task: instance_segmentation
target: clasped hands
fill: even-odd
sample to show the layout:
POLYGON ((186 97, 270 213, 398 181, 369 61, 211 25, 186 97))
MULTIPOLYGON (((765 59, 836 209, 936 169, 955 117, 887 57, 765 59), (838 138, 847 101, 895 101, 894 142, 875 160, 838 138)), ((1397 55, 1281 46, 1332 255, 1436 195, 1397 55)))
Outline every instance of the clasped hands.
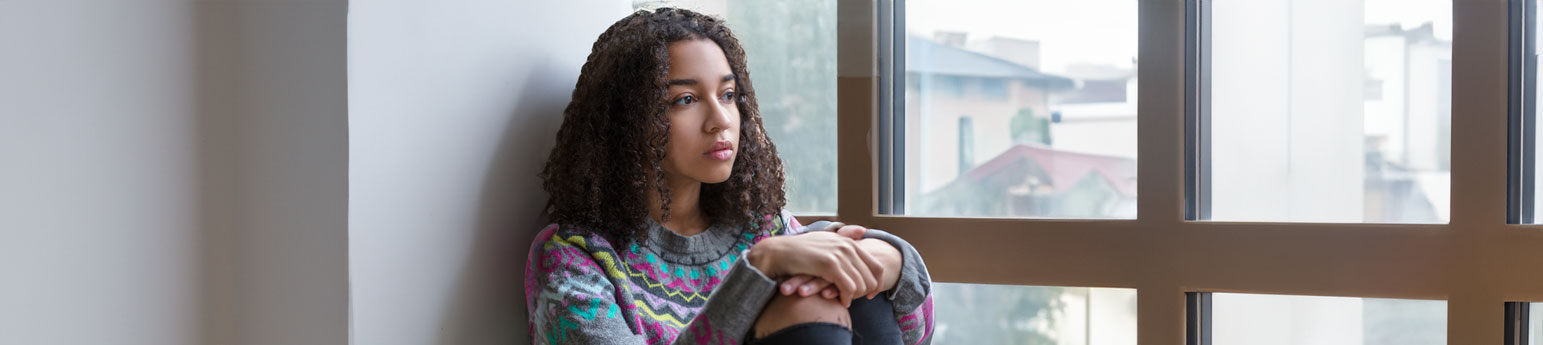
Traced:
POLYGON ((871 298, 894 287, 900 273, 901 255, 898 249, 883 240, 863 238, 867 229, 861 226, 834 223, 829 227, 840 227, 834 231, 809 231, 802 234, 767 238, 754 245, 746 256, 750 264, 770 278, 781 281, 778 290, 782 295, 819 296, 829 299, 836 299, 849 308, 852 299, 862 297, 871 298))

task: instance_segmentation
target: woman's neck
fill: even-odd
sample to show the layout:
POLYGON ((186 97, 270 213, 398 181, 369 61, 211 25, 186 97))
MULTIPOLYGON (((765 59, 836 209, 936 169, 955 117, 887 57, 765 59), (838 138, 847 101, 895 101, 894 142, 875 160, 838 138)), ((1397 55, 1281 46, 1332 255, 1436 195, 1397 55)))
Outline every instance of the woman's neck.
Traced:
POLYGON ((650 189, 648 193, 649 211, 649 217, 677 234, 684 236, 692 236, 704 232, 709 224, 699 204, 701 188, 701 182, 685 178, 666 176, 665 182, 671 192, 670 209, 670 216, 668 221, 663 220, 662 201, 657 190, 650 189))

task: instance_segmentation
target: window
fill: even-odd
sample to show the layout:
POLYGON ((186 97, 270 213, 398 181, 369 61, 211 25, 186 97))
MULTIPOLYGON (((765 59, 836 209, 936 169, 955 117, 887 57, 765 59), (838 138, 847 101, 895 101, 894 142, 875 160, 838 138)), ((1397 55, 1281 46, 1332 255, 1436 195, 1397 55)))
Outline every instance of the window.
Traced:
POLYGON ((936 305, 943 306, 935 309, 935 328, 933 338, 934 344, 1017 344, 1040 345, 1136 345, 1136 292, 1132 289, 1102 288, 1086 288, 976 284, 934 283, 933 290, 936 305))
POLYGON ((633 0, 633 9, 654 9, 662 7, 676 7, 690 9, 725 19, 746 51, 749 69, 753 76, 764 125, 783 161, 786 180, 787 210, 803 215, 836 213, 836 98, 836 0, 799 0, 775 1, 739 0, 633 0))
POLYGON ((906 80, 891 100, 904 116, 894 118, 903 158, 890 161, 904 175, 891 181, 893 193, 881 197, 897 206, 884 213, 926 216, 1089 218, 1134 218, 1136 207, 1136 0, 1065 1, 905 0, 891 38, 903 49, 893 74, 906 80))
POLYGON ((1193 335, 1207 338, 1199 342, 1217 345, 1432 345, 1446 344, 1446 305, 1444 301, 1252 294, 1228 293, 1203 293, 1210 294, 1208 331, 1193 335))
MULTIPOLYGON (((1138 340, 1144 344, 1171 344, 1184 335, 1184 305, 1173 300, 1184 291, 1232 291, 1314 300, 1330 294, 1324 308, 1358 306, 1351 343, 1406 341, 1410 343, 1488 344, 1503 330, 1495 315, 1508 297, 1535 287, 1543 245, 1535 227, 1506 224, 1515 196, 1536 188, 1505 180, 1508 163, 1516 171, 1515 147, 1537 149, 1536 143, 1507 136, 1505 85, 1535 72, 1507 75, 1508 34, 1519 35, 1523 1, 1247 0, 1123 1, 966 1, 887 0, 840 2, 843 30, 838 47, 843 125, 870 127, 838 141, 842 171, 840 220, 898 233, 925 254, 935 281, 968 284, 1095 286, 1136 289, 1140 297, 1138 340), (1030 153, 1085 146, 1090 140, 1141 153, 1122 156, 1110 151, 1078 152, 1092 156, 1128 158, 1128 166, 1100 165, 1131 180, 1051 178, 1043 159, 1009 159, 993 168, 993 158, 1020 146, 1030 153), (991 112, 961 109, 989 104, 981 85, 936 76, 1001 65, 1002 60, 1072 80, 1058 92, 1033 92, 1057 84, 1007 83, 1007 101, 1043 103, 991 112), (1076 75, 1050 54, 1064 48, 1051 38, 1012 34, 1018 32, 1044 33, 1043 25, 1064 34, 1094 33, 1124 39, 1089 39, 1078 50, 1094 64, 1129 60, 1131 75, 1076 75), (928 70, 928 59, 986 55, 995 36, 1038 41, 1016 47, 1045 53, 1038 59, 991 59, 928 70), (970 115, 976 166, 959 173, 957 117, 970 115), (1131 192, 1056 199, 1068 179, 1084 186, 1129 186, 1131 192), (1140 121, 1086 117, 1078 110, 1115 109, 1111 102, 1139 108, 1140 121), (947 17, 967 17, 971 23, 944 26, 947 17), (1387 295, 1444 300, 1386 300, 1387 295), (1406 333, 1387 330, 1426 324, 1406 333)), ((1300 336, 1336 337, 1334 328, 1312 328, 1300 336)), ((1048 160, 1055 163, 1093 165, 1087 161, 1048 160)))
POLYGON ((1200 58, 1204 67, 1200 77, 1202 137, 1204 168, 1199 172, 1200 196, 1197 220, 1371 223, 1446 223, 1449 217, 1451 110, 1452 13, 1450 0, 1274 0, 1262 1, 1216 0, 1203 2, 1200 58))

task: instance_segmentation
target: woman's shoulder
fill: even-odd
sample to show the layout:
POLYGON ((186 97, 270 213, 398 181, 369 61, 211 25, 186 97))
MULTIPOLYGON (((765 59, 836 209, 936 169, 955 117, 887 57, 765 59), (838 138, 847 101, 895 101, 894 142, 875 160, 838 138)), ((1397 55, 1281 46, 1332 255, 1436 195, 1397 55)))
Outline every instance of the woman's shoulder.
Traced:
POLYGON ((579 226, 555 224, 548 225, 538 232, 532 242, 531 252, 533 253, 565 248, 573 248, 585 251, 606 250, 612 249, 611 243, 596 232, 589 231, 579 226))
POLYGON ((614 249, 608 241, 601 236, 578 227, 558 224, 552 224, 543 228, 533 240, 528 256, 527 279, 542 278, 546 275, 559 274, 566 276, 571 274, 616 276, 618 269, 614 249))

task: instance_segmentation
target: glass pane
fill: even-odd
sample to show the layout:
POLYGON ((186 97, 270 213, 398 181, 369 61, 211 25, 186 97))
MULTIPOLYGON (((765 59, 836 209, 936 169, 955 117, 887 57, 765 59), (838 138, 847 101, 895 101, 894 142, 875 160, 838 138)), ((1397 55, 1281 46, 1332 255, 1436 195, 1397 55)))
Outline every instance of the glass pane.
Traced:
POLYGON ((783 161, 789 210, 800 215, 836 213, 836 39, 836 0, 785 0, 773 1, 751 0, 633 0, 634 9, 654 9, 662 7, 684 8, 724 18, 745 50, 764 125, 783 161))
POLYGON ((976 0, 906 0, 904 13, 905 41, 904 140, 904 214, 927 216, 1098 218, 1134 218, 1136 214, 1136 108, 1137 0, 1036 0, 1014 1, 976 0))
POLYGON ((976 284, 934 283, 935 329, 933 344, 1111 345, 1134 345, 1137 339, 1137 293, 1135 289, 1027 286, 976 284))
POLYGON ((1212 298, 1212 345, 1437 345, 1446 343, 1446 321, 1447 307, 1444 301, 1278 295, 1215 293, 1212 298))
POLYGON ((1450 0, 1209 0, 1210 70, 1208 75, 1210 140, 1209 203, 1210 219, 1238 221, 1445 223, 1449 219, 1451 64, 1452 13, 1450 0))
POLYGON ((1543 345, 1543 303, 1531 303, 1529 307, 1529 321, 1528 344, 1533 345, 1543 345))

